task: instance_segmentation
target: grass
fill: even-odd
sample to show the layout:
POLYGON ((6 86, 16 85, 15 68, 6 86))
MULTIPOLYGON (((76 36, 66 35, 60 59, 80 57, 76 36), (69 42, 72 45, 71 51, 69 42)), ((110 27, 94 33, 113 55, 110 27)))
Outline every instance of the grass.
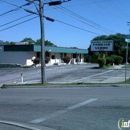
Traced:
POLYGON ((120 83, 121 85, 121 83, 126 84, 130 84, 130 79, 128 79, 128 81, 127 79, 125 83, 125 81, 120 83))
MULTIPOLYGON (((127 64, 127 68, 130 68, 130 64, 127 64)), ((121 68, 125 68, 125 66, 124 66, 121 68)))
POLYGON ((7 88, 11 87, 15 88, 16 86, 16 88, 21 87, 29 87, 29 88, 33 87, 31 88, 36 87, 76 87, 74 86, 78 87, 91 86, 93 87, 96 86, 94 87, 99 86, 97 87, 102 86, 109 86, 109 85, 113 86, 117 86, 121 84, 125 84, 123 85, 128 84, 130 84, 130 80, 129 78, 126 82, 124 81, 125 82, 115 83, 85 83, 81 82, 77 83, 62 83, 64 84, 60 83, 62 84, 58 83, 56 84, 48 83, 44 84, 44 85, 40 83, 32 84, 5 84, 0 88, 7 88))

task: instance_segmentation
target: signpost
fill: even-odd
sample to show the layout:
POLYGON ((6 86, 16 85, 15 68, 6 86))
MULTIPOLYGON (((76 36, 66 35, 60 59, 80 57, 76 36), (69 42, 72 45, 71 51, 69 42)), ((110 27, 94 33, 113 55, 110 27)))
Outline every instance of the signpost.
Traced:
POLYGON ((127 70, 128 58, 128 44, 130 41, 130 35, 124 35, 121 37, 125 38, 126 43, 127 41, 126 52, 126 59, 125 72, 125 83, 127 79, 126 80, 127 74, 127 70))
POLYGON ((114 44, 113 40, 92 40, 91 43, 91 51, 94 51, 97 52, 95 51, 100 52, 113 51, 113 42, 114 44))

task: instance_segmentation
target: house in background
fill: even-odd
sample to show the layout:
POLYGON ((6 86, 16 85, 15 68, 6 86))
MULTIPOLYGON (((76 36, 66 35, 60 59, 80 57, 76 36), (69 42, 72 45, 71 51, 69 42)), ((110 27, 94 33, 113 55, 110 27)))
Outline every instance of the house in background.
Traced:
MULTIPOLYGON (((13 63, 24 65, 31 65, 33 64, 32 59, 33 57, 37 57, 40 58, 41 46, 35 45, 0 45, 0 63, 15 64, 13 63)), ((50 59, 49 63, 47 64, 51 64, 53 65, 55 63, 59 64, 62 63, 62 60, 64 56, 69 56, 72 60, 73 58, 73 60, 75 64, 76 58, 79 58, 79 62, 82 63, 84 62, 84 57, 88 54, 88 50, 86 49, 77 49, 71 48, 61 47, 45 46, 45 56, 49 57, 50 59)))

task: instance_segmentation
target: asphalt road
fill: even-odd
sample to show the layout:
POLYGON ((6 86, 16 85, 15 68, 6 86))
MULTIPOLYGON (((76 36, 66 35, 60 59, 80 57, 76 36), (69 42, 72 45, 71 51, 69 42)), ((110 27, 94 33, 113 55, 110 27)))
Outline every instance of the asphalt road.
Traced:
POLYGON ((130 109, 130 87, 125 87, 81 87, 47 88, 20 88, 0 89, 0 120, 17 122, 30 124, 34 124, 39 126, 43 126, 56 129, 57 130, 118 130, 118 126, 117 126, 119 119, 124 118, 125 122, 126 121, 130 120, 130 115, 129 117, 130 109))
MULTIPOLYGON (((112 82, 118 81, 116 82, 123 81, 124 81, 125 75, 125 70, 123 69, 116 70, 102 69, 96 69, 94 68, 98 66, 97 64, 87 64, 83 65, 72 65, 56 66, 52 66, 46 67, 46 73, 47 81, 53 83, 65 83, 84 82, 100 82, 98 83, 105 82, 103 83, 112 82)), ((37 82, 40 82, 41 78, 41 69, 39 68, 2 68, 4 69, 0 69, 0 84, 16 83, 20 83, 21 81, 21 73, 22 71, 24 83, 25 82, 33 83, 37 82)), ((130 70, 128 70, 127 75, 129 78, 130 76, 130 70)))

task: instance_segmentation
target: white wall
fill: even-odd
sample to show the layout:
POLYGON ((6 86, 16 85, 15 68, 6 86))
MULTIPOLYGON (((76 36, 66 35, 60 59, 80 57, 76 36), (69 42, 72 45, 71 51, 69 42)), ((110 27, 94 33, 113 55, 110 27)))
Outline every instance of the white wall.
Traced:
POLYGON ((25 65, 31 65, 32 63, 31 59, 33 59, 31 58, 37 54, 34 52, 18 52, 20 51, 16 52, 4 52, 3 46, 0 46, 0 63, 13 63, 25 65))

